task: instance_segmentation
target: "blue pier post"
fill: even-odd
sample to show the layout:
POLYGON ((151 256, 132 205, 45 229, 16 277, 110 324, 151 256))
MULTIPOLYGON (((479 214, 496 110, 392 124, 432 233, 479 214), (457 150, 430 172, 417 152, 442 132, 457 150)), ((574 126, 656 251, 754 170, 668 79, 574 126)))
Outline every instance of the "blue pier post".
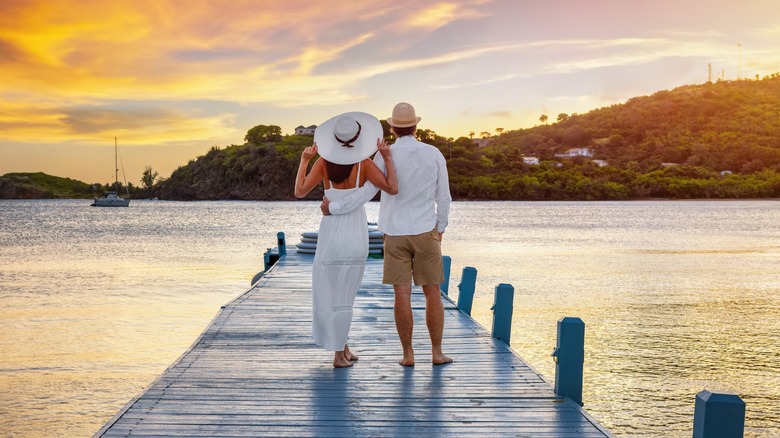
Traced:
POLYGON ((476 268, 470 267, 464 267, 461 278, 461 283, 458 285, 459 291, 457 306, 460 310, 468 315, 471 315, 472 306, 477 274, 476 268))
POLYGON ((744 434, 745 410, 745 403, 740 397, 734 394, 714 393, 704 389, 696 395, 695 404, 693 432, 693 438, 742 438, 744 434))
POLYGON ((268 248, 264 254, 264 269, 266 271, 278 261, 279 257, 277 248, 268 248))
POLYGON ((557 322, 557 345, 552 355, 555 361, 555 381, 554 390, 556 394, 570 398, 581 406, 583 405, 582 399, 584 352, 584 340, 585 326, 583 321, 577 317, 564 317, 557 322))
POLYGON ((285 234, 282 232, 278 232, 277 234, 278 250, 279 256, 280 258, 286 255, 286 243, 285 234))
POLYGON ((504 342, 508 345, 510 344, 512 317, 513 312, 514 290, 513 285, 501 283, 495 287, 494 304, 491 309, 494 311, 492 330, 492 336, 504 342))
POLYGON ((442 260, 443 272, 444 280, 440 286, 441 292, 446 296, 448 296, 449 284, 451 268, 451 257, 447 256, 442 256, 442 260))

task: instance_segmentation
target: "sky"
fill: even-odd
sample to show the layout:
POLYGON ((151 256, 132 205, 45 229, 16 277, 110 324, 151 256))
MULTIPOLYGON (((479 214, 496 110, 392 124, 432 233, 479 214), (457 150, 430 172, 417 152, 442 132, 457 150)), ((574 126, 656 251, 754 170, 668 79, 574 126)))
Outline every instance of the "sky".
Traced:
POLYGON ((120 177, 138 186, 147 165, 162 177, 215 147, 243 144, 246 131, 257 125, 277 125, 288 135, 298 126, 317 125, 344 111, 365 111, 385 120, 397 102, 410 102, 422 119, 418 127, 452 138, 534 127, 543 113, 553 122, 559 113, 580 114, 658 91, 719 79, 736 80, 780 72, 780 3, 775 0, 655 0, 549 0, 541 2, 514 0, 389 1, 215 0, 1 0, 0 5, 0 175, 12 172, 41 172, 91 183, 114 181, 114 143, 117 138, 120 160, 120 177))

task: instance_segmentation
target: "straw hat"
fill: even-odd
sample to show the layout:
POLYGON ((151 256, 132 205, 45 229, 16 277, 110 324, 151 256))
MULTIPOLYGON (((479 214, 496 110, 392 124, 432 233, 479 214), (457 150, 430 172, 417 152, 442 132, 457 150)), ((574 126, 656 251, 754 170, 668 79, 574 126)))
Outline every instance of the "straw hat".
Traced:
POLYGON ((384 136, 381 124, 377 118, 367 113, 361 112, 348 112, 334 117, 326 121, 317 127, 314 134, 314 141, 317 145, 319 155, 329 162, 337 164, 353 164, 371 156, 377 150, 376 141, 384 136))
POLYGON ((413 106, 402 101, 395 106, 392 113, 392 117, 388 118, 387 121, 390 126, 401 128, 416 126, 421 119, 421 117, 417 117, 413 106))

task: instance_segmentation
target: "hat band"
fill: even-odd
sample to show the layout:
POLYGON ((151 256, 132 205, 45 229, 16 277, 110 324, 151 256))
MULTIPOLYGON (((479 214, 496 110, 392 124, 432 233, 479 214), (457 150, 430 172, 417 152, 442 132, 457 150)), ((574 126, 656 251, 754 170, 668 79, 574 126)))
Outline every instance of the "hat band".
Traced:
POLYGON ((353 142, 357 140, 361 132, 362 128, 362 127, 358 121, 354 121, 357 123, 358 127, 357 134, 356 132, 355 136, 350 139, 345 141, 341 139, 334 132, 334 138, 344 147, 354 147, 353 142))

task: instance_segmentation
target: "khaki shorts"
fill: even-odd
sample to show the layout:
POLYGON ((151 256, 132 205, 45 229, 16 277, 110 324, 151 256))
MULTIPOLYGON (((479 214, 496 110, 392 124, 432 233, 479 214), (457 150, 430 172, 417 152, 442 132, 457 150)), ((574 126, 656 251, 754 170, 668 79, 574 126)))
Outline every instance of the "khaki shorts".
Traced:
POLYGON ((443 274, 441 250, 441 240, 437 229, 417 235, 405 236, 384 236, 384 256, 383 283, 394 285, 409 285, 414 278, 414 285, 431 285, 440 284, 444 279, 443 274))

